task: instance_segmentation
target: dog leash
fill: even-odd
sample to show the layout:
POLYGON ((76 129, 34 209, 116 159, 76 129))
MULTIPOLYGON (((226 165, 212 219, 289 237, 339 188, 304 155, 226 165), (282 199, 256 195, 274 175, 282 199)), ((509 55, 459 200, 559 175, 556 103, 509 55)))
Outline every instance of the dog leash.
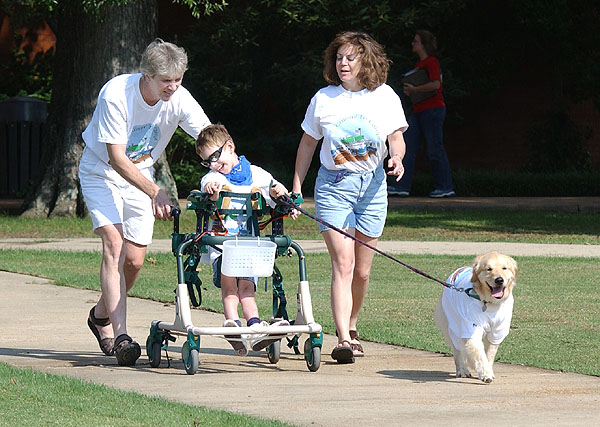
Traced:
MULTIPOLYGON (((466 288, 458 287, 453 284, 440 280, 424 272, 377 248, 367 243, 339 228, 314 215, 297 205, 290 196, 284 195, 278 199, 280 202, 298 211, 319 223, 363 245, 377 253, 401 265, 415 273, 440 284, 443 286, 456 291, 465 293, 468 296, 475 299, 480 300, 479 296, 474 292, 473 288, 466 288)), ((293 193, 292 193, 292 196, 299 197, 293 193)))

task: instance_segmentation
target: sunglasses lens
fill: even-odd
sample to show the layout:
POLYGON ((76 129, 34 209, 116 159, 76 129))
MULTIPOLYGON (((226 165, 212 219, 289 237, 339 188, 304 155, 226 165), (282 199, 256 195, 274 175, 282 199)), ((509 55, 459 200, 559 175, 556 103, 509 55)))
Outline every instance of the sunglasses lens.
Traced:
POLYGON ((222 152, 223 148, 225 144, 223 144, 220 148, 210 155, 208 159, 207 160, 203 160, 200 162, 202 166, 209 168, 210 168, 211 164, 214 162, 218 161, 222 152))

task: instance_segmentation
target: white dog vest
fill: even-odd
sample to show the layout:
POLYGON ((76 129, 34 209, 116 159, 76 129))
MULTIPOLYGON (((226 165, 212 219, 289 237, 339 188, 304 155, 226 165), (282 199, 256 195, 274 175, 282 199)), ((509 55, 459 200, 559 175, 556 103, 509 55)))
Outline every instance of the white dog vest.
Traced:
MULTIPOLYGON (((499 345, 509 333, 514 301, 512 293, 502 304, 487 304, 487 309, 483 311, 483 302, 469 296, 463 292, 458 292, 445 286, 442 293, 442 308, 448 320, 450 338, 456 348, 462 348, 461 339, 470 338, 482 339, 484 335, 490 343, 499 345)), ((470 288, 474 285, 471 281, 473 272, 471 267, 461 267, 450 275, 447 282, 461 288, 470 288)))

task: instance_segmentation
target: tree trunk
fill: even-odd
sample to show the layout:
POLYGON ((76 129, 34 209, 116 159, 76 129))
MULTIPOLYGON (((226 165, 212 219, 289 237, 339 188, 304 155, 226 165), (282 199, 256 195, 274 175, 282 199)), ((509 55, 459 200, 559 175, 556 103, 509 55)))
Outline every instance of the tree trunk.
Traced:
POLYGON ((167 159, 166 153, 164 152, 157 160, 154 165, 154 180, 157 185, 162 188, 169 197, 173 203, 173 205, 178 206, 178 194, 177 189, 174 178, 171 172, 167 159))
MULTIPOLYGON (((78 166, 84 145, 81 134, 91 119, 100 89, 109 79, 119 74, 139 71, 139 63, 142 52, 156 35, 156 0, 136 0, 122 6, 104 5, 96 16, 85 13, 79 0, 62 0, 58 4, 57 40, 53 78, 53 88, 46 128, 46 143, 42 157, 47 162, 39 183, 27 197, 23 216, 42 217, 84 215, 85 209, 77 176, 78 166)), ((161 165, 164 186, 172 177, 167 166, 161 165)), ((172 199, 177 197, 175 189, 175 195, 167 193, 172 199)))

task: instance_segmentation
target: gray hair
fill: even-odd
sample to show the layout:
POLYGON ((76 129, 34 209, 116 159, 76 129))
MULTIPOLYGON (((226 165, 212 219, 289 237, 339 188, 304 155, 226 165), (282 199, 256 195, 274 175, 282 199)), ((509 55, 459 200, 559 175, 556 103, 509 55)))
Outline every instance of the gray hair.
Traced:
POLYGON ((145 75, 151 77, 160 76, 168 78, 181 78, 187 69, 188 61, 187 55, 184 49, 172 43, 166 42, 157 37, 153 42, 149 44, 142 55, 140 65, 140 71, 145 75))

